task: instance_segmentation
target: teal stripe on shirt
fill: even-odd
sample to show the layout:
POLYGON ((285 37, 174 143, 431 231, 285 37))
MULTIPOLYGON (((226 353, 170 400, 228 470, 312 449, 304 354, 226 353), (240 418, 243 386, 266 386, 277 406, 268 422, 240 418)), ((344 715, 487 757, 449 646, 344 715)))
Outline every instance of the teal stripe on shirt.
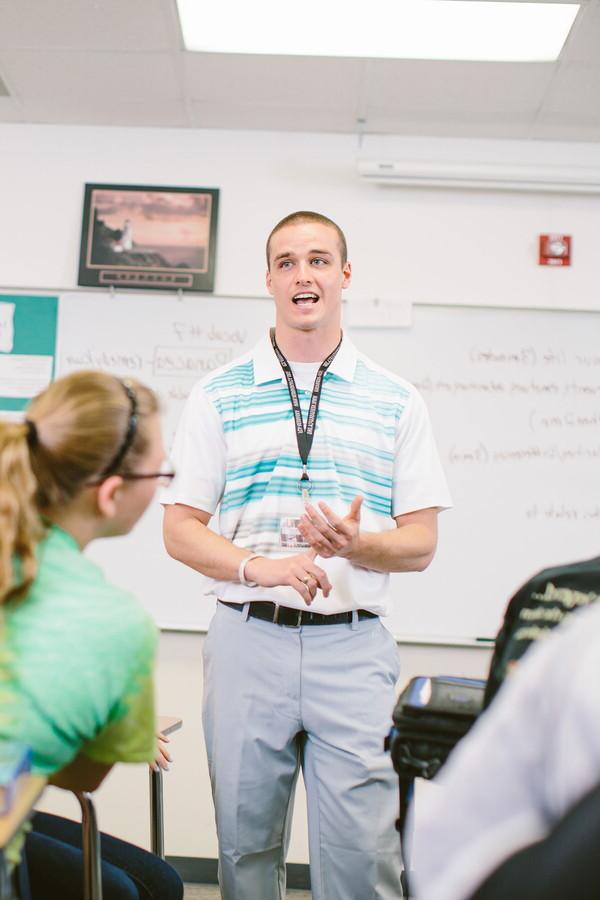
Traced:
MULTIPOLYGON (((229 419, 223 418, 223 427, 225 432, 237 432, 249 427, 276 422, 286 422, 294 416, 291 407, 286 410, 277 409, 270 413, 249 415, 235 419, 229 419)), ((352 429, 367 429, 372 432, 384 434, 388 436, 395 436, 395 424, 387 426, 375 421, 336 414, 325 409, 320 409, 318 418, 322 421, 334 421, 338 427, 342 425, 352 429)), ((342 437, 340 443, 344 442, 342 437)))
MULTIPOLYGON (((366 481, 391 487, 392 481, 391 475, 387 476, 381 472, 374 471, 365 472, 363 467, 359 467, 343 459, 334 460, 328 456, 317 457, 311 454, 309 461, 309 468, 312 473, 341 472, 366 481)), ((282 455, 282 456, 263 459, 227 469, 227 481, 230 482, 253 477, 258 474, 271 472, 277 467, 301 471, 302 464, 299 455, 282 455)))
MULTIPOLYGON (((222 512, 229 512, 233 510, 261 500, 268 495, 296 497, 300 497, 299 482, 298 478, 288 478, 281 476, 277 476, 267 481, 255 482, 245 486, 226 490, 222 498, 221 507, 222 512)), ((343 485, 337 481, 323 481, 313 484, 313 495, 319 499, 332 498, 340 496, 348 502, 352 501, 356 495, 358 489, 357 485, 343 485)), ((390 494, 382 495, 369 491, 360 490, 366 506, 375 511, 389 514, 391 507, 390 494)))

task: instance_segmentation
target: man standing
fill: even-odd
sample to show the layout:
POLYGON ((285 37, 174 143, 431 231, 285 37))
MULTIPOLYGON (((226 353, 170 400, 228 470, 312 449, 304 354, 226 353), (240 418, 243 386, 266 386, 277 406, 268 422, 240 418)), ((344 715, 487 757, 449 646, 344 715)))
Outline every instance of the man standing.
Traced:
POLYGON ((165 541, 169 554, 213 579, 219 602, 205 644, 204 728, 216 811, 221 892, 225 900, 278 900, 285 895, 285 858, 296 775, 301 764, 307 793, 312 892, 315 900, 395 900, 401 895, 398 839, 394 829, 399 787, 382 742, 389 725, 399 671, 396 642, 378 619, 387 612, 386 591, 390 571, 423 571, 435 553, 437 512, 450 503, 424 404, 412 385, 361 355, 341 330, 341 294, 352 278, 344 235, 336 224, 318 213, 295 212, 278 223, 267 240, 267 287, 275 302, 275 327, 250 353, 206 377, 192 391, 177 433, 172 457, 179 472, 176 486, 165 497, 165 541), (219 503, 219 535, 206 528, 219 503))

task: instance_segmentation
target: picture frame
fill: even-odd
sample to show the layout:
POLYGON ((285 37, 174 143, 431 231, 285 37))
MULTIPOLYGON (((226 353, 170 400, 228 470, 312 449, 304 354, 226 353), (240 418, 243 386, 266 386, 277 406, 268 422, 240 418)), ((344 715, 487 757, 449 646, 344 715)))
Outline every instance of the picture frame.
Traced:
POLYGON ((214 288, 219 192, 216 188, 125 185, 86 183, 85 188, 78 282, 80 286, 201 292, 211 292, 214 288))

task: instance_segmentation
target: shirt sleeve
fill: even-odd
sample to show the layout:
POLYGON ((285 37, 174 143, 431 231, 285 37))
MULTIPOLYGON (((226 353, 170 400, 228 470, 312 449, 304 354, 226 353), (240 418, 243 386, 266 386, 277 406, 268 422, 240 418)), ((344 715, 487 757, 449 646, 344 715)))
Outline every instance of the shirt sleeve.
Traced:
POLYGON ((423 509, 437 507, 442 509, 451 507, 452 502, 436 445, 427 409, 421 396, 414 388, 399 418, 396 436, 395 455, 393 477, 392 517, 423 509))
POLYGON ((225 485, 226 454, 225 439, 221 418, 213 402, 201 385, 197 383, 188 399, 178 426, 170 456, 177 473, 172 485, 160 493, 160 503, 167 505, 181 503, 213 514, 219 504, 225 485))

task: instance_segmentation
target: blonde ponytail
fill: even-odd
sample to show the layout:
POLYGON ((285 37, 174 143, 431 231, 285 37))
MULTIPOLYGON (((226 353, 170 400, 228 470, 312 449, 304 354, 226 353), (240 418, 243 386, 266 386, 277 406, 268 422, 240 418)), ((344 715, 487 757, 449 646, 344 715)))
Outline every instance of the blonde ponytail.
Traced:
POLYGON ((37 484, 31 467, 28 438, 31 428, 27 425, 0 421, 0 604, 22 596, 27 592, 35 576, 37 568, 34 548, 44 533, 35 499, 37 484))
POLYGON ((114 376, 100 371, 79 371, 58 379, 32 401, 27 410, 25 424, 0 422, 0 604, 25 595, 35 577, 37 569, 35 547, 45 532, 41 516, 66 507, 87 486, 101 481, 109 474, 125 474, 133 469, 149 448, 149 435, 146 420, 158 411, 158 400, 150 389, 131 379, 124 383, 114 376))

